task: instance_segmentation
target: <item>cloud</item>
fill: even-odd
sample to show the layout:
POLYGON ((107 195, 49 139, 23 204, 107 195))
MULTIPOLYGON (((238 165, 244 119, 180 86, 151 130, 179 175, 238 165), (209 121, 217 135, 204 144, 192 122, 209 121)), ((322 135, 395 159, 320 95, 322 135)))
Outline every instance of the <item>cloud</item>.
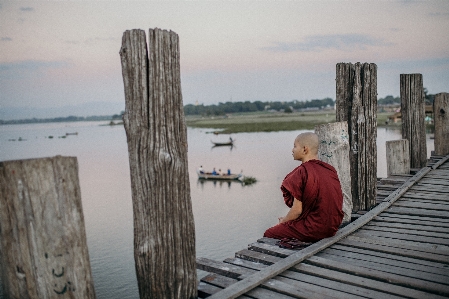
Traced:
POLYGON ((274 46, 263 48, 265 50, 276 52, 317 52, 330 49, 344 50, 346 51, 354 49, 365 50, 369 46, 391 46, 393 43, 386 42, 382 39, 372 37, 368 35, 356 34, 338 34, 334 35, 321 35, 307 36, 303 42, 293 43, 276 42, 274 46))
POLYGON ((1 37, 1 41, 12 41, 12 38, 8 37, 1 37))
POLYGON ((35 11, 34 10, 34 8, 32 7, 20 7, 20 11, 27 12, 35 11))

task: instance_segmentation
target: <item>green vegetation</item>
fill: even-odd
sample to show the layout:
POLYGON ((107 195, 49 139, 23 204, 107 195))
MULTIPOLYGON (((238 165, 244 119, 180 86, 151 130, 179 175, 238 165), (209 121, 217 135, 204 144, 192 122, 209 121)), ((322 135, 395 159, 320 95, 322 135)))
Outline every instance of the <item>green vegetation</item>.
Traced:
POLYGON ((215 129, 221 131, 218 133, 228 134, 242 132, 260 132, 283 131, 308 129, 313 130, 315 126, 324 123, 335 122, 335 110, 330 110, 328 111, 298 112, 290 113, 271 113, 267 112, 247 113, 236 114, 229 117, 186 117, 187 126, 191 127, 215 129))
POLYGON ((224 115, 230 113, 235 113, 269 111, 278 111, 290 113, 295 110, 312 109, 318 110, 327 107, 334 106, 334 101, 330 98, 320 99, 316 99, 309 101, 299 101, 295 100, 288 102, 263 102, 259 101, 253 102, 245 101, 247 102, 232 102, 220 103, 217 105, 210 105, 206 106, 202 105, 195 105, 189 104, 184 106, 184 111, 185 115, 190 115, 215 116, 224 115))
POLYGON ((257 179, 253 177, 249 176, 244 176, 242 180, 242 183, 245 185, 250 185, 257 182, 257 179))

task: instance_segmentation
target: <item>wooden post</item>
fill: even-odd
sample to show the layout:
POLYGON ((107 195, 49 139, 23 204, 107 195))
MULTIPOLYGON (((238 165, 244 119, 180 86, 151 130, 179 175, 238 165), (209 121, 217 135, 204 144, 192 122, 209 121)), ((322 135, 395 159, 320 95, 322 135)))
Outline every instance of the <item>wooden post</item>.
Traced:
POLYGON ((321 160, 332 165, 337 171, 343 194, 343 209, 344 215, 343 222, 351 222, 352 208, 351 181, 349 157, 349 138, 347 121, 343 122, 339 122, 320 125, 315 127, 315 132, 318 136, 319 140, 319 148, 318 152, 320 160, 321 160))
POLYGON ((410 168, 421 168, 426 166, 427 162, 427 153, 425 129, 425 110, 422 74, 400 74, 400 81, 401 112, 402 122, 402 138, 409 140, 410 156, 410 168))
POLYGON ((364 210, 368 210, 376 205, 377 174, 377 148, 376 144, 377 134, 377 68, 376 64, 370 63, 358 63, 354 64, 348 63, 338 63, 336 67, 336 118, 337 122, 348 121, 350 151, 349 156, 352 182, 352 186, 351 190, 353 202, 353 211, 364 210))
POLYGON ((410 174, 410 160, 409 141, 406 139, 399 140, 386 141, 386 150, 387 172, 387 176, 393 175, 406 174, 410 174))
POLYGON ((435 127, 434 142, 435 154, 444 156, 449 154, 449 93, 439 93, 435 95, 434 106, 434 123, 435 127))
POLYGON ((131 178, 134 218, 134 253, 140 298, 197 298, 195 243, 195 233, 190 191, 187 157, 187 133, 183 109, 180 81, 179 39, 176 33, 158 29, 149 29, 149 50, 148 52, 144 30, 124 31, 120 53, 125 93, 126 109, 123 117, 127 136, 131 178))
POLYGON ((4 293, 6 298, 95 298, 95 294, 87 246, 78 175, 78 166, 76 157, 58 157, 0 162, 0 263, 4 293))

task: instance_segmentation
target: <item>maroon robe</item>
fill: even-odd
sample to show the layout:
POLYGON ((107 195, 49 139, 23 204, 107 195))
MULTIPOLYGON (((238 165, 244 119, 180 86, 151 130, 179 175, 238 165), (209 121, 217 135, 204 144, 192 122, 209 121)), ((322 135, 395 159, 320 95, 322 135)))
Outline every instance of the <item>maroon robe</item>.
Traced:
POLYGON ((297 167, 286 176, 281 186, 281 188, 286 205, 291 208, 295 198, 302 202, 302 213, 297 219, 285 222, 272 227, 265 232, 264 237, 280 239, 285 238, 294 238, 306 242, 314 242, 324 238, 333 236, 337 231, 342 221, 344 215, 342 210, 343 198, 341 187, 336 170, 330 164, 317 160, 310 160, 297 167))

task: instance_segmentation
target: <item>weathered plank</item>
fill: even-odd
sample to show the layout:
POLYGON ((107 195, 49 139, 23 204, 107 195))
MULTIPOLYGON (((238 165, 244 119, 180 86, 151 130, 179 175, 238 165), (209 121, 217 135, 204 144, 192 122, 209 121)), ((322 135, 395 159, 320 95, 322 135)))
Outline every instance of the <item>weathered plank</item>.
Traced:
MULTIPOLYGON (((237 279, 230 278, 213 273, 208 275, 204 277, 199 281, 219 288, 219 290, 225 288, 238 281, 237 279)), ((243 295, 238 298, 250 298, 271 299, 289 299, 294 298, 286 295, 285 295, 269 290, 261 288, 256 288, 251 291, 247 293, 247 296, 243 295)), ((210 295, 217 292, 215 292, 208 294, 210 295)))
MULTIPOLYGON (((429 268, 418 265, 413 265, 414 269, 410 265, 403 263, 384 261, 378 259, 372 260, 357 254, 346 255, 323 252, 316 255, 316 256, 324 259, 345 264, 350 266, 367 268, 368 269, 395 275, 402 277, 405 279, 413 279, 418 285, 428 284, 428 282, 439 284, 432 287, 436 287, 449 289, 447 285, 449 282, 449 277, 445 275, 441 275, 433 272, 429 268)), ((383 273, 377 273, 381 275, 383 273)))
MULTIPOLYGON (((353 240, 369 244, 374 244, 384 246, 388 246, 396 249, 399 255, 403 252, 412 251, 421 252, 421 257, 426 260, 432 260, 441 262, 445 263, 449 263, 449 255, 448 253, 449 247, 442 245, 427 244, 423 243, 397 239, 375 236, 370 235, 365 232, 361 232, 358 236, 352 235, 347 237, 348 240, 353 240)), ((344 244, 346 240, 342 240, 342 244, 344 244)))
POLYGON ((368 268, 351 265, 337 261, 323 258, 316 256, 308 258, 308 263, 317 266, 333 270, 354 274, 359 276, 381 281, 392 283, 403 286, 418 289, 427 292, 433 293, 444 296, 449 296, 449 288, 445 285, 404 276, 368 268))
MULTIPOLYGON (((433 246, 439 248, 449 249, 449 243, 448 239, 435 238, 415 235, 411 235, 398 233, 388 232, 368 229, 364 229, 354 233, 354 236, 358 236, 362 237, 373 238, 392 239, 400 241, 407 241, 413 243, 413 241, 416 245, 433 246)), ((449 254, 447 251, 446 254, 449 254)))
POLYGON ((429 231, 434 232, 445 233, 448 231, 446 227, 435 226, 429 225, 410 224, 394 222, 381 222, 376 219, 376 221, 373 220, 372 222, 364 226, 367 227, 390 228, 406 229, 420 231, 429 231))
POLYGON ((391 207, 388 211, 392 213, 403 214, 407 214, 412 215, 423 216, 441 218, 449 218, 448 212, 431 210, 416 209, 404 207, 391 207))
POLYGON ((434 127, 435 125, 434 142, 435 154, 444 155, 449 155, 449 93, 439 93, 435 95, 434 104, 434 127))
POLYGON ((96 298, 87 245, 78 173, 78 163, 76 157, 57 157, 11 161, 0 162, 0 273, 3 284, 3 291, 6 298, 27 298, 31 299, 50 298, 96 298))
MULTIPOLYGON (((388 292, 386 293, 411 298, 421 299, 424 298, 444 298, 444 296, 429 293, 421 290, 413 289, 392 283, 366 277, 365 275, 361 275, 360 271, 354 270, 355 266, 350 270, 355 272, 344 272, 337 270, 333 270, 326 267, 322 267, 309 264, 302 263, 294 267, 294 270, 303 273, 316 276, 357 286, 365 287, 379 291, 388 292)), ((364 269, 360 269, 364 272, 368 271, 364 269)))
POLYGON ((134 216, 134 255, 140 298, 193 298, 197 296, 197 285, 195 265, 195 233, 190 193, 187 157, 187 137, 180 82, 179 38, 175 32, 157 29, 149 29, 149 50, 147 50, 146 38, 144 30, 129 30, 124 32, 120 53, 125 94, 125 112, 123 118, 127 137, 134 216))
POLYGON ((425 225, 443 227, 441 228, 449 227, 449 221, 443 219, 437 218, 423 217, 407 215, 393 214, 386 213, 382 213, 382 214, 376 217, 373 221, 396 222, 400 224, 403 223, 408 224, 425 225))
POLYGON ((425 112, 422 74, 400 74, 400 90, 401 104, 402 126, 402 138, 409 140, 410 154, 410 168, 421 168, 426 166, 427 160, 427 153, 425 129, 425 125, 424 121, 425 117, 425 112))
POLYGON ((402 252, 398 252, 398 249, 380 245, 361 242, 358 242, 352 239, 346 239, 332 246, 325 251, 332 249, 336 249, 340 250, 344 252, 353 252, 358 253, 364 256, 369 256, 377 258, 381 258, 388 261, 402 261, 411 263, 419 265, 423 265, 434 269, 438 269, 437 272, 443 275, 448 275, 447 273, 449 269, 448 265, 440 262, 425 260, 421 258, 423 252, 415 252, 408 250, 405 254, 402 252))

